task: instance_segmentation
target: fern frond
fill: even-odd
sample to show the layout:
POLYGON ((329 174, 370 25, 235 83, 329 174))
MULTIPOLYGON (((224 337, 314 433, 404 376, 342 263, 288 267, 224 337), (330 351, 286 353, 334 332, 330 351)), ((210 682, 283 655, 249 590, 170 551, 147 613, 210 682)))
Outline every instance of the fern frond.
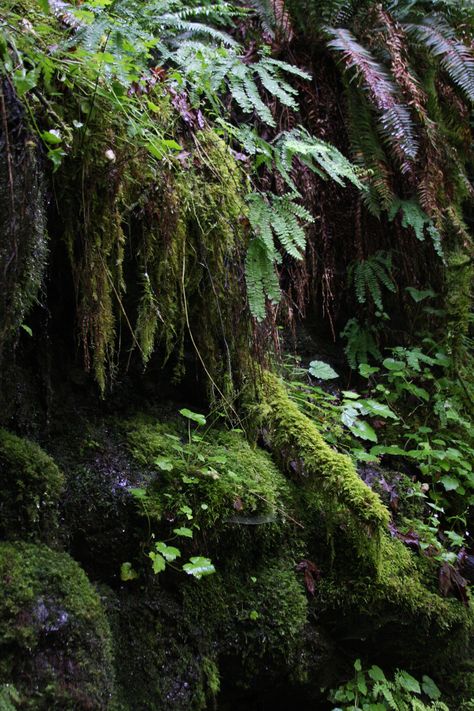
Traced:
POLYGON ((415 200, 403 200, 396 198, 388 212, 389 221, 393 221, 399 212, 402 211, 402 226, 407 229, 412 228, 418 241, 424 241, 425 237, 425 232, 427 232, 431 239, 436 253, 444 260, 444 256, 441 244, 441 235, 431 219, 415 200))
POLYGON ((324 179, 330 178, 343 187, 348 180, 360 190, 364 189, 359 170, 334 146, 310 135, 305 129, 299 127, 281 134, 276 146, 278 154, 277 165, 281 166, 283 175, 292 189, 296 188, 289 177, 294 157, 296 157, 314 172, 324 179))
POLYGON ((383 251, 379 251, 364 260, 353 263, 349 273, 353 281, 355 289, 357 301, 361 304, 365 304, 367 300, 367 295, 371 297, 376 307, 379 311, 383 311, 383 305, 381 285, 392 293, 396 291, 396 287, 390 275, 391 265, 391 260, 390 255, 383 251))
POLYGON ((454 31, 441 16, 433 16, 425 18, 422 24, 407 24, 407 31, 419 41, 424 44, 432 55, 440 58, 440 63, 452 80, 466 95, 470 100, 474 102, 474 56, 471 49, 458 40, 454 31))
POLYGON ((362 46, 348 29, 342 28, 328 28, 328 33, 334 38, 327 44, 330 48, 342 54, 345 63, 348 68, 353 68, 357 75, 363 82, 381 116, 382 131, 388 143, 390 143, 405 170, 407 170, 410 163, 417 156, 418 146, 410 113, 406 106, 400 103, 396 86, 384 67, 373 57, 369 50, 362 46))
POLYGON ((280 299, 280 288, 278 276, 276 272, 274 262, 269 259, 266 246, 259 237, 254 237, 250 242, 246 255, 245 270, 245 274, 249 306, 251 313, 257 321, 263 321, 266 316, 266 299, 268 298, 271 303, 278 303, 280 299))

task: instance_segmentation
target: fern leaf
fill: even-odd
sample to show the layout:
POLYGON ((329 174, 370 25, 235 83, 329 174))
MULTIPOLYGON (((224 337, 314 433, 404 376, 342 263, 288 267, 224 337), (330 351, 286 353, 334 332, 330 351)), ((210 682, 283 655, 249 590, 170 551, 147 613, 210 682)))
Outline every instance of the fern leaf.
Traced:
POLYGON ((458 40, 452 28, 439 16, 432 16, 425 19, 422 24, 414 25, 407 25, 407 29, 412 35, 426 46, 433 56, 440 58, 440 63, 455 84, 460 87, 470 100, 474 102, 474 57, 471 49, 458 40))
POLYGON ((417 156, 418 146, 410 113, 406 106, 400 103, 396 86, 385 69, 372 55, 369 50, 362 46, 348 29, 342 28, 328 28, 328 32, 333 38, 327 45, 332 49, 342 54, 347 68, 353 68, 368 90, 373 102, 380 113, 382 130, 387 141, 391 144, 406 172, 410 163, 417 156))

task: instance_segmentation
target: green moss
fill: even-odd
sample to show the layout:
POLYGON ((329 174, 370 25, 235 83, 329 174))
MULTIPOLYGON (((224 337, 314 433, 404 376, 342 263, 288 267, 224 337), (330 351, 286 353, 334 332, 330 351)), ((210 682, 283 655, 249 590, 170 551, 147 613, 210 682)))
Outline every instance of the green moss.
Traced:
POLYGON ((338 575, 325 578, 317 585, 316 611, 326 623, 331 625, 336 638, 341 634, 348 638, 365 640, 366 646, 378 649, 378 653, 390 659, 393 664, 438 675, 444 671, 452 669, 452 664, 458 664, 467 656, 474 623, 474 611, 454 598, 442 598, 420 572, 416 557, 399 541, 384 535, 381 540, 381 552, 378 578, 363 576, 357 578, 346 576, 338 569, 338 575), (429 644, 429 656, 425 653, 429 644))
POLYGON ((219 689, 219 676, 212 647, 212 640, 202 634, 196 619, 187 618, 176 595, 163 589, 155 578, 146 586, 136 590, 124 589, 116 595, 110 591, 108 595, 108 610, 115 641, 115 663, 118 688, 114 711, 200 711, 206 708, 219 689))
POLYGON ((0 536, 7 538, 52 542, 57 533, 58 521, 58 505, 63 485, 63 475, 53 461, 37 444, 0 429, 0 536))
POLYGON ((53 552, 45 547, 21 543, 16 544, 2 543, 0 547, 0 579, 3 593, 0 597, 0 683, 14 683, 22 699, 21 708, 37 711, 92 711, 106 709, 112 690, 113 676, 111 664, 110 633, 99 598, 82 570, 68 555, 53 552))
POLYGON ((226 525, 231 525, 234 532, 237 525, 248 526, 290 520, 290 488, 283 475, 275 465, 269 454, 250 445, 241 432, 233 431, 211 430, 189 442, 186 427, 178 422, 161 423, 148 419, 138 418, 129 423, 127 437, 131 452, 141 466, 147 467, 153 471, 147 490, 155 517, 162 510, 178 515, 181 508, 186 505, 192 508, 195 522, 204 528, 212 530, 218 524, 221 535, 226 525))
POLYGON ((264 380, 260 413, 263 426, 268 427, 272 450, 286 469, 291 464, 300 476, 299 480, 302 487, 314 492, 313 505, 317 507, 317 499, 326 510, 328 525, 332 526, 342 522, 352 535, 352 544, 362 557, 377 562, 380 537, 382 531, 388 524, 390 514, 377 495, 362 482, 349 458, 331 449, 315 426, 296 406, 289 398, 282 382, 275 376, 267 373, 264 380))

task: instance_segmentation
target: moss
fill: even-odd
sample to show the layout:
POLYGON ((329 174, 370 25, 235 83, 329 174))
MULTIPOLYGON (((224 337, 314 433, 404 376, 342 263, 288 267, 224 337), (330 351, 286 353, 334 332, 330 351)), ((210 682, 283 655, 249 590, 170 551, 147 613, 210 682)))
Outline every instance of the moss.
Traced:
POLYGON ((99 598, 82 570, 68 555, 53 552, 45 547, 22 543, 1 543, 0 548, 0 579, 3 591, 0 601, 0 683, 14 683, 22 699, 21 708, 43 711, 54 709, 60 711, 101 710, 107 708, 112 690, 113 676, 111 662, 110 633, 99 598))
POLYGON ((118 688, 114 711, 172 711, 200 711, 206 708, 218 689, 219 679, 210 639, 203 635, 195 619, 188 619, 183 611, 175 592, 165 591, 156 579, 149 582, 145 587, 124 589, 115 594, 110 591, 108 595, 108 610, 115 641, 115 663, 118 688))
POLYGON ((38 147, 29 129, 25 111, 14 91, 12 82, 1 76, 0 81, 0 111, 2 118, 2 127, 0 131, 0 231, 2 237, 0 248, 0 271, 2 275, 2 287, 0 291, 0 357, 5 344, 16 336, 23 321, 36 298, 42 282, 47 256, 47 242, 43 177, 41 172, 38 147))
POLYGON ((311 421, 299 411, 295 404, 290 400, 283 384, 276 376, 267 373, 264 380, 260 413, 263 426, 268 427, 272 450, 286 468, 290 467, 300 475, 300 485, 316 493, 313 504, 317 505, 317 498, 328 513, 328 524, 343 523, 352 533, 352 545, 364 559, 377 562, 381 532, 388 526, 389 513, 377 494, 362 482, 349 458, 332 450, 311 421))
POLYGON ((474 624, 474 613, 471 607, 463 606, 458 599, 441 597, 436 591, 429 588, 417 564, 417 558, 399 541, 384 535, 381 540, 381 555, 378 578, 345 576, 339 570, 337 577, 329 576, 320 582, 317 589, 316 610, 325 625, 330 625, 334 636, 361 640, 364 649, 374 649, 392 664, 439 675, 464 659, 468 652, 474 624), (428 644, 430 651, 429 658, 425 652, 428 644))
POLYGON ((170 514, 178 515, 184 505, 192 508, 195 523, 211 532, 217 524, 219 535, 230 525, 235 534, 236 526, 248 526, 292 520, 290 502, 290 488, 283 475, 275 465, 269 454, 250 445, 242 433, 237 431, 209 430, 202 436, 195 436, 189 442, 186 427, 178 422, 159 423, 152 419, 138 418, 128 424, 127 437, 130 449, 139 464, 153 471, 147 490, 155 517, 165 510, 170 514))
POLYGON ((7 538, 52 542, 57 534, 58 524, 58 505, 63 485, 63 475, 53 461, 37 444, 0 429, 0 536, 7 538))

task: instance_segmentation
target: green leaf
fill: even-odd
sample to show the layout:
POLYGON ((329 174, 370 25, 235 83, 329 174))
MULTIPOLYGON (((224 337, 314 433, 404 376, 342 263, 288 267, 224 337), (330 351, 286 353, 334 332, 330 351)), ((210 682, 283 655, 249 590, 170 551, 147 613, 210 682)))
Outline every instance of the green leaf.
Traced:
POLYGON ((391 358, 386 358, 383 362, 384 367, 388 370, 393 371, 401 371, 405 370, 405 364, 401 361, 391 358))
POLYGON ((25 324, 21 324, 21 327, 31 338, 33 335, 32 329, 29 326, 25 324))
POLYGON ((206 418, 202 414, 194 412, 186 408, 182 408, 179 412, 182 416, 190 420, 195 422, 200 425, 206 425, 206 418))
POLYGON ((152 565, 154 573, 157 574, 164 571, 166 567, 166 562, 164 557, 159 553, 150 552, 148 555, 152 561, 152 565))
POLYGON ((137 488, 130 488, 129 491, 131 495, 140 500, 146 499, 148 497, 147 492, 145 489, 136 487, 137 488))
POLYGON ((322 361, 315 360, 310 363, 308 370, 311 375, 316 378, 324 380, 328 380, 338 378, 339 376, 333 369, 330 365, 322 361))
POLYGON ((180 550, 174 547, 168 545, 161 541, 157 541, 155 545, 156 550, 169 562, 173 561, 177 558, 181 556, 180 550))
POLYGON ((412 287, 406 287, 406 291, 408 291, 410 295, 416 303, 418 303, 428 298, 432 298, 436 296, 435 292, 430 289, 424 290, 418 290, 412 287))
POLYGON ((358 657, 354 663, 354 667, 355 671, 359 672, 362 670, 362 666, 361 661, 358 657))
POLYGON ((382 682, 386 682, 386 678, 384 673, 380 667, 376 665, 374 665, 368 670, 368 674, 371 679, 375 681, 382 682))
POLYGON ((129 581, 138 578, 138 574, 133 568, 130 562, 124 562, 121 566, 120 573, 120 577, 122 581, 129 581))
POLYGON ((398 420, 397 415, 385 404, 380 402, 373 399, 364 399, 359 402, 362 404, 364 410, 364 414, 368 414, 384 418, 389 418, 394 420, 398 420))
POLYGON ((42 132, 40 135, 43 140, 47 143, 51 145, 56 145, 61 143, 62 139, 61 135, 59 131, 55 129, 50 129, 52 130, 42 132))
POLYGON ((258 619, 259 618, 259 614, 258 611, 254 610, 251 610, 249 614, 249 619, 254 621, 258 619))
POLYGON ((371 375, 376 373, 380 371, 381 370, 377 367, 371 366, 366 363, 363 363, 359 364, 359 372, 361 376, 367 378, 371 375))
POLYGON ((421 684, 421 688, 423 689, 423 693, 427 695, 432 701, 436 701, 441 697, 441 692, 436 685, 431 677, 425 675, 422 677, 421 684))
POLYGON ((215 573, 215 568, 211 561, 207 558, 199 556, 197 557, 191 557, 189 563, 183 565, 183 570, 188 574, 198 579, 204 576, 209 575, 215 573))
POLYGON ((155 464, 160 470, 165 471, 172 471, 174 467, 173 463, 171 460, 164 458, 157 458, 154 462, 155 464))
POLYGON ((191 529, 184 527, 174 528, 173 530, 176 535, 183 537, 191 538, 193 537, 193 533, 191 529))
POLYGON ((396 678, 400 685, 407 691, 417 694, 421 694, 421 690, 419 682, 412 676, 408 672, 404 671, 399 671, 396 676, 396 678))
POLYGON ((378 441, 377 435, 375 431, 371 425, 364 420, 356 419, 349 427, 352 433, 357 437, 374 442, 378 441))
POLYGON ((444 475, 439 481, 443 486, 446 491, 452 491, 456 490, 460 486, 460 482, 454 477, 448 475, 444 475))

